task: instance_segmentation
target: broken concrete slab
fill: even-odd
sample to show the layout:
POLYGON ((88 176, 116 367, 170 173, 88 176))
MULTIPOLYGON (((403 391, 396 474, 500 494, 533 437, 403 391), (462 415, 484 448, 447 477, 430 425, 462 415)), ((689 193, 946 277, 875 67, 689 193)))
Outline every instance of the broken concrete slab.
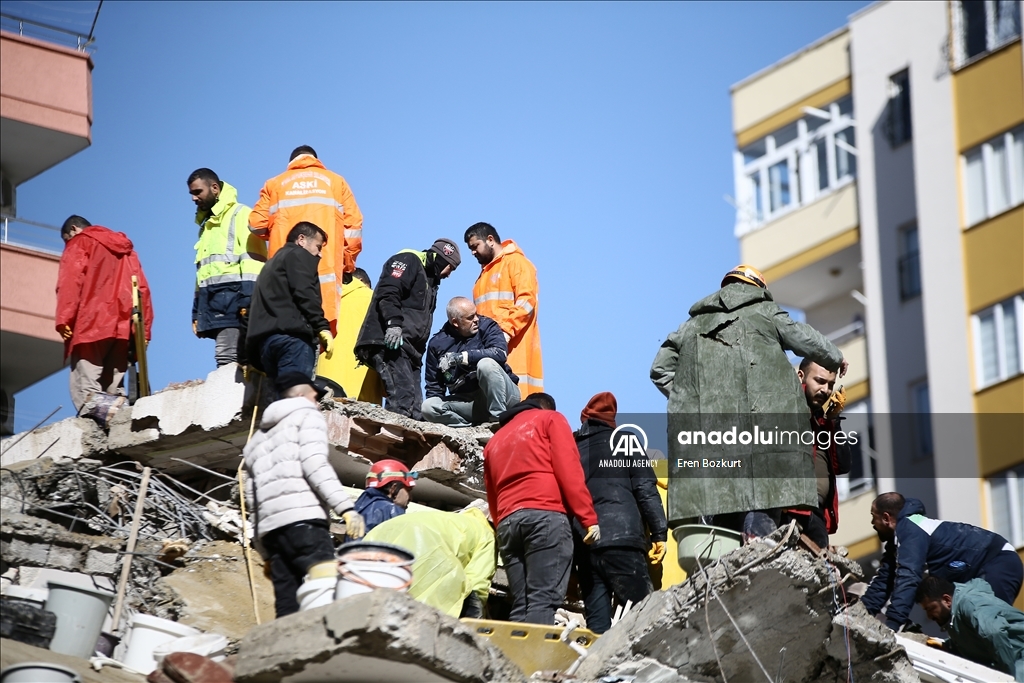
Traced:
POLYGON ((95 421, 85 418, 69 418, 41 428, 33 432, 13 436, 3 442, 3 451, 0 457, 0 467, 47 456, 57 461, 95 457, 107 451, 107 436, 95 421))
POLYGON ((61 654, 8 639, 0 639, 0 669, 17 664, 32 662, 45 662, 55 664, 72 669, 79 675, 84 683, 145 683, 146 679, 144 675, 132 673, 113 667, 105 667, 100 671, 93 670, 88 661, 82 658, 61 654))
POLYGON ((58 525, 40 518, 12 511, 5 511, 0 524, 0 556, 5 572, 7 567, 42 567, 108 577, 113 576, 119 566, 119 554, 123 548, 125 541, 121 539, 70 532, 58 525))
POLYGON ((707 568, 707 579, 700 574, 680 585, 650 595, 596 642, 576 674, 580 680, 593 680, 606 676, 633 676, 644 670, 662 680, 668 668, 684 679, 722 681, 784 680, 821 683, 846 682, 849 663, 857 680, 896 682, 919 681, 904 651, 896 643, 893 633, 868 615, 858 604, 844 611, 840 578, 859 577, 860 571, 855 562, 831 554, 824 560, 793 546, 797 539, 789 538, 786 544, 753 543, 726 555, 707 568))
POLYGON ((235 677, 236 683, 304 683, 329 680, 336 683, 375 680, 397 683, 441 681, 513 683, 526 680, 525 675, 498 650, 457 620, 396 591, 382 589, 350 597, 327 606, 291 615, 253 629, 241 643, 235 677))

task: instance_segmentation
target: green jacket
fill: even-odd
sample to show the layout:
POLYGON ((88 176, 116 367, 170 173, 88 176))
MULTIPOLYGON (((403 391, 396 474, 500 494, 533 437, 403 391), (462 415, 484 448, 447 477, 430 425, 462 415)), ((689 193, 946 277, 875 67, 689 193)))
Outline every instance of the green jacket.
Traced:
POLYGON ((777 432, 807 431, 810 414, 796 373, 784 351, 790 350, 827 368, 837 369, 843 357, 834 344, 808 325, 794 321, 774 301, 769 291, 752 285, 732 283, 693 305, 689 312, 692 317, 666 339, 655 359, 650 374, 655 385, 668 397, 670 472, 668 503, 670 523, 705 515, 795 506, 816 506, 817 500, 811 445, 790 434, 783 436, 777 432), (713 441, 712 432, 731 432, 734 427, 740 440, 745 432, 753 438, 746 444, 701 444, 695 432, 703 432, 707 441, 713 441), (712 469, 703 466, 705 459, 734 466, 712 469), (680 444, 680 432, 690 433, 692 444, 680 444), (755 425, 759 430, 757 443, 753 443, 755 425))
POLYGON ((196 322, 199 333, 240 326, 239 309, 248 307, 255 281, 267 257, 267 247, 265 242, 251 233, 248 228, 250 208, 238 202, 237 190, 228 183, 222 183, 222 189, 217 203, 208 211, 197 210, 195 220, 199 227, 198 241, 195 245, 197 276, 192 320, 196 322))
POLYGON ((945 629, 949 634, 948 649, 955 654, 1014 676, 1019 683, 1024 683, 1024 614, 995 596, 989 584, 983 579, 978 578, 955 586, 953 597, 951 624, 945 629))

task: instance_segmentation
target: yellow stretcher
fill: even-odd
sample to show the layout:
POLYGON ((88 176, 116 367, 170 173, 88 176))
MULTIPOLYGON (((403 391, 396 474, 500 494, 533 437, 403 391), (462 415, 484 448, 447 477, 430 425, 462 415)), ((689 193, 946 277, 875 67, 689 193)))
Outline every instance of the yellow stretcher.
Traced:
MULTIPOLYGON (((558 626, 463 618, 461 621, 475 630, 476 634, 487 639, 499 649, 528 676, 537 671, 565 671, 581 656, 559 638, 564 629, 558 626)), ((579 646, 589 649, 599 636, 588 629, 579 628, 571 633, 570 638, 579 646)))

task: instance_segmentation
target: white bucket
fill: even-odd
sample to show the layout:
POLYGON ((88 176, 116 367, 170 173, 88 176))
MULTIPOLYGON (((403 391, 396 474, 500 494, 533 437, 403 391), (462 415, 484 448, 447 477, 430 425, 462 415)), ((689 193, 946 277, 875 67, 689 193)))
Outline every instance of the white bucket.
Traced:
POLYGON ((123 662, 127 667, 148 675, 157 668, 158 664, 153 653, 157 647, 183 637, 201 635, 200 631, 189 626, 169 620, 142 614, 135 614, 132 619, 131 632, 123 662))
POLYGON ((73 669, 52 663, 38 662, 28 662, 10 666, 0 671, 0 683, 39 683, 43 682, 52 683, 82 683, 82 679, 73 669))
POLYGON ((179 638, 163 644, 153 650, 153 656, 158 666, 168 654, 178 652, 188 652, 208 657, 215 661, 223 661, 229 642, 225 636, 213 633, 179 638))
POLYGON ((335 590, 338 584, 338 577, 326 577, 314 579, 306 579, 297 592, 297 599, 300 604, 300 612, 330 604, 334 600, 335 590))
POLYGON ((50 646, 50 650, 62 654, 85 658, 93 656, 102 627, 114 595, 113 593, 51 580, 47 582, 49 589, 45 609, 57 615, 56 627, 50 646))
POLYGON ((350 560, 341 564, 341 570, 334 598, 338 600, 357 594, 370 592, 378 588, 388 588, 397 590, 401 592, 407 592, 412 580, 412 572, 410 567, 404 564, 398 564, 376 561, 364 561, 350 560))

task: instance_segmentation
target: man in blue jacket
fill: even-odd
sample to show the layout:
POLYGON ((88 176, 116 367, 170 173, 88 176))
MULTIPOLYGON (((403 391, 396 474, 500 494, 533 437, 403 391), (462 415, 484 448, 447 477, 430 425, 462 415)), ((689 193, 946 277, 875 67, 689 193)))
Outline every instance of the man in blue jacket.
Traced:
POLYGON ((455 427, 463 427, 497 421, 499 415, 521 401, 517 378, 506 361, 508 351, 505 336, 497 322, 485 316, 479 316, 472 301, 463 297, 455 297, 448 304, 446 310, 448 321, 429 341, 425 371, 427 397, 422 406, 423 420, 455 427))
POLYGON ((891 603, 886 612, 886 623, 896 631, 910 623, 909 615, 925 571, 951 582, 963 583, 976 578, 986 579, 996 597, 1012 605, 1024 579, 1024 566, 1011 544, 998 534, 964 523, 940 521, 928 518, 922 502, 891 491, 877 497, 871 507, 872 526, 885 545, 881 564, 862 599, 865 608, 873 615, 879 614, 887 601, 891 603))

